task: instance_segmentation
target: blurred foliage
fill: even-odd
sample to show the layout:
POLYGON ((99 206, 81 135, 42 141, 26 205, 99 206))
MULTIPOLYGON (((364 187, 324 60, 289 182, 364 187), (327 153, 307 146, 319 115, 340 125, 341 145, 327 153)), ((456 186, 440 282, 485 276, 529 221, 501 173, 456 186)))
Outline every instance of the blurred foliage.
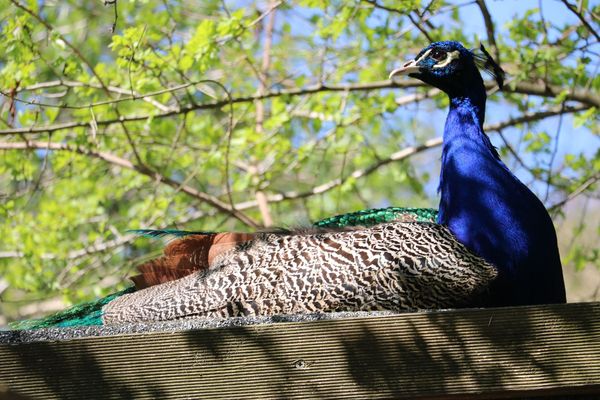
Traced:
MULTIPOLYGON (((16 317, 21 306, 60 294, 68 302, 92 298, 123 287, 136 264, 159 253, 158 246, 144 239, 133 240, 126 230, 147 227, 171 227, 208 230, 252 229, 247 220, 236 218, 192 193, 198 190, 230 208, 231 200, 239 212, 260 224, 269 219, 256 207, 261 195, 268 197, 268 211, 276 226, 302 225, 333 214, 386 205, 436 206, 435 190, 439 153, 432 151, 394 163, 383 162, 394 152, 440 135, 447 101, 441 94, 419 104, 410 99, 398 107, 396 98, 429 90, 415 81, 414 88, 394 90, 389 82, 361 89, 360 85, 385 80, 390 69, 433 40, 459 40, 474 48, 488 37, 485 30, 465 29, 480 9, 471 1, 331 1, 309 0, 289 2, 137 0, 116 2, 88 1, 0 0, 0 130, 0 287, 3 302, 0 312, 16 317), (376 166, 373 174, 353 179, 352 171, 376 166), (310 191, 332 181, 332 189, 315 194, 310 191), (272 92, 265 100, 248 101, 247 97, 272 92), (331 90, 331 86, 345 84, 347 90, 331 90), (18 130, 32 127, 39 131, 31 133, 18 130)), ((555 21, 539 9, 535 8, 496 28, 495 39, 502 64, 510 75, 506 91, 492 96, 487 118, 491 123, 558 108, 580 107, 578 113, 534 118, 524 123, 510 123, 500 132, 489 132, 510 166, 553 208, 557 225, 565 220, 564 210, 574 196, 594 200, 600 168, 598 105, 568 97, 576 90, 598 96, 600 81, 597 72, 600 60, 597 36, 573 14, 555 21), (518 89, 521 82, 558 87, 560 92, 541 96, 518 89), (575 150, 560 150, 569 141, 577 141, 580 134, 588 143, 575 150)), ((575 236, 563 257, 571 266, 600 265, 596 243, 600 232, 584 221, 571 231, 575 236), (591 231, 593 241, 579 241, 591 231)), ((600 7, 589 2, 578 11, 585 19, 597 22, 600 7)), ((597 205, 585 211, 598 215, 597 205)))

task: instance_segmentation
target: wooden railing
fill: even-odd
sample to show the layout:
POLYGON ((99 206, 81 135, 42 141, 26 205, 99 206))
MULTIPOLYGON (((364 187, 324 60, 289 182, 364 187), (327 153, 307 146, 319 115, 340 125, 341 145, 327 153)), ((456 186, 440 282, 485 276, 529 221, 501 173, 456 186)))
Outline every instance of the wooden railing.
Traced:
POLYGON ((97 328, 95 335, 106 329, 109 336, 71 338, 81 334, 75 329, 62 329, 59 341, 55 331, 0 333, 0 387, 18 398, 44 399, 57 398, 63 399, 122 398, 148 399, 187 398, 195 399, 234 398, 266 399, 271 398, 328 399, 339 398, 448 398, 473 399, 539 397, 600 398, 600 303, 575 304, 446 311, 344 318, 304 322, 292 322, 131 334, 127 327, 97 328))

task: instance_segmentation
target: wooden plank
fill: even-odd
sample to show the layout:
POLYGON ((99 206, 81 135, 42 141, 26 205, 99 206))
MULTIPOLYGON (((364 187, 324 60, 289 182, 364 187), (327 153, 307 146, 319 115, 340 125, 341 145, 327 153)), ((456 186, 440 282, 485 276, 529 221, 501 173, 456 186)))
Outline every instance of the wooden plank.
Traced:
POLYGON ((600 303, 576 304, 433 312, 307 322, 254 325, 241 327, 84 338, 72 340, 11 345, 0 344, 0 383, 15 393, 34 399, 191 398, 425 398, 507 398, 564 395, 573 396, 600 394, 600 303))

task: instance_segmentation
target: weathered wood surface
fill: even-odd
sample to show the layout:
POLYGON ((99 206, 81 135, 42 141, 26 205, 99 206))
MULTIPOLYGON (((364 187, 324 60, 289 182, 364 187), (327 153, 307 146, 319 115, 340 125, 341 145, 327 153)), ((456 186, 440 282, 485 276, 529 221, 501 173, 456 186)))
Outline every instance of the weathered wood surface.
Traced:
POLYGON ((158 398, 257 398, 470 398, 575 397, 600 398, 600 303, 575 304, 474 310, 447 311, 294 323, 284 323, 227 328, 83 338, 71 340, 22 344, 0 344, 0 386, 33 399, 64 398, 158 398))

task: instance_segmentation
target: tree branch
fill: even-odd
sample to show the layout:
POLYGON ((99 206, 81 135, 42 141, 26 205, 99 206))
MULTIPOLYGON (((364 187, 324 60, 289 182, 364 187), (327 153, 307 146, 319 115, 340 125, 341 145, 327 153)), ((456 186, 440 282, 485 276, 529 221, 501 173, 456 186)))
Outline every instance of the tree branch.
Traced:
MULTIPOLYGON (((143 94, 133 91, 133 95, 126 97, 97 102, 80 105, 58 104, 44 104, 39 102, 16 99, 15 100, 23 103, 45 107, 51 107, 65 109, 84 109, 104 105, 108 105, 128 101, 142 100, 148 102, 165 113, 173 109, 151 98, 155 96, 180 90, 201 83, 201 82, 192 82, 143 94)), ((55 87, 89 87, 102 89, 101 85, 97 85, 92 83, 86 83, 75 81, 69 81, 57 80, 31 85, 27 87, 18 89, 16 93, 55 87)), ((107 89, 111 92, 119 94, 132 94, 131 90, 113 86, 107 86, 107 89)), ((0 92, 0 93, 7 97, 6 93, 0 92)))
POLYGON ((577 9, 576 7, 571 4, 566 0, 561 0, 562 2, 571 12, 577 16, 577 17, 587 29, 591 34, 595 36, 596 40, 600 41, 600 36, 589 23, 584 17, 577 9))
MULTIPOLYGON (((277 90, 255 95, 232 98, 231 103, 235 104, 255 102, 257 100, 283 96, 293 97, 314 94, 324 92, 342 92, 369 91, 382 89, 422 87, 426 85, 413 79, 404 81, 392 82, 388 80, 368 83, 344 84, 337 84, 333 85, 321 84, 301 88, 286 90, 277 90)), ((600 108, 600 96, 590 90, 576 89, 572 90, 543 83, 523 82, 517 82, 514 88, 506 86, 503 91, 509 93, 529 94, 544 97, 555 97, 564 91, 569 91, 565 98, 569 100, 577 101, 586 105, 600 108)), ((134 122, 143 121, 151 117, 155 119, 169 117, 187 112, 222 108, 229 104, 229 100, 225 99, 209 103, 201 104, 191 104, 182 108, 152 115, 124 116, 114 119, 96 121, 97 126, 105 126, 123 122, 134 122)), ((7 129, 0 130, 0 135, 48 133, 68 129, 87 127, 90 122, 78 121, 42 126, 33 126, 21 128, 7 129)), ((489 88, 495 87, 495 83, 489 82, 485 85, 489 88)))
POLYGON ((232 216, 247 225, 256 228, 258 225, 250 218, 237 210, 232 210, 229 205, 215 197, 186 185, 182 185, 180 182, 162 175, 148 166, 135 164, 128 160, 106 152, 90 150, 82 146, 76 146, 63 143, 52 143, 37 141, 28 141, 24 142, 0 142, 0 149, 17 150, 45 149, 50 150, 59 150, 72 152, 100 159, 114 165, 127 169, 133 170, 174 188, 180 190, 194 198, 206 203, 218 210, 232 216))
POLYGON ((485 0, 477 0, 476 2, 481 11, 484 21, 486 29, 488 41, 492 49, 492 53, 493 53, 495 57, 495 61, 499 64, 501 63, 499 49, 496 42, 495 35, 495 30, 493 21, 486 4, 485 5, 485 0))
POLYGON ((563 92, 567 92, 565 99, 576 101, 589 106, 600 108, 600 95, 592 91, 574 88, 570 88, 548 85, 543 82, 537 82, 539 83, 521 81, 516 84, 514 88, 506 87, 502 90, 509 93, 514 93, 534 95, 544 97, 556 97, 563 92))

